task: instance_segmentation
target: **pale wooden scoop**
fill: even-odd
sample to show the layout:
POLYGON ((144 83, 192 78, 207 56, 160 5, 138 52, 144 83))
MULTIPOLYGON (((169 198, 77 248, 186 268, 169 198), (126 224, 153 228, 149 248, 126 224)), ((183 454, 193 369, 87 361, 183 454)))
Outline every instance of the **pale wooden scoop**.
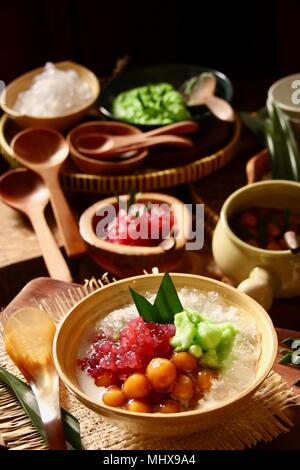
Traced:
POLYGON ((195 83, 189 96, 185 97, 187 106, 193 106, 206 105, 213 115, 214 115, 219 119, 225 121, 233 122, 235 118, 233 110, 230 104, 225 100, 215 95, 216 85, 217 83, 215 75, 208 73, 202 73, 198 78, 195 83))
POLYGON ((41 417, 47 437, 50 449, 55 450, 62 450, 66 448, 61 417, 61 412, 59 400, 59 379, 54 366, 52 355, 52 344, 56 329, 54 324, 50 319, 46 313, 38 309, 28 307, 21 309, 9 316, 4 325, 3 336, 4 345, 7 353, 24 376, 28 381, 37 400, 41 417))
POLYGON ((172 134, 183 134, 195 132, 198 128, 198 124, 192 121, 181 121, 176 123, 161 127, 145 133, 130 135, 114 135, 102 133, 84 133, 76 138, 75 144, 78 151, 83 154, 88 156, 106 158, 112 158, 117 156, 121 153, 159 145, 171 145, 191 148, 192 144, 192 140, 172 134))
POLYGON ((61 188, 59 180, 59 175, 60 169, 67 157, 69 152, 69 147, 63 136, 58 131, 48 128, 29 128, 18 133, 12 140, 11 144, 16 159, 24 165, 40 175, 44 181, 49 190, 51 202, 58 225, 62 235, 63 241, 67 254, 71 257, 80 255, 85 252, 85 246, 83 241, 80 236, 78 228, 61 188))
POLYGON ((37 237, 43 256, 46 266, 51 277, 68 282, 72 281, 72 277, 68 267, 60 251, 45 219, 44 210, 49 201, 49 191, 41 179, 38 175, 25 168, 18 169, 9 171, 0 177, 0 198, 8 205, 26 214, 30 220, 37 237))

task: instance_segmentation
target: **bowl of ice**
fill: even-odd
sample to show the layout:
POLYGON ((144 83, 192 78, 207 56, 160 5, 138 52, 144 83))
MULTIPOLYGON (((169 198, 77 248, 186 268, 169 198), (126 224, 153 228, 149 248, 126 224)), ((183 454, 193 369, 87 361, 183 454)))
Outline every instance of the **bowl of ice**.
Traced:
POLYGON ((31 71, 21 76, 5 87, 0 96, 0 104, 2 109, 6 113, 22 127, 49 127, 61 130, 69 128, 83 118, 98 98, 100 91, 99 81, 92 71, 83 66, 70 61, 64 61, 54 64, 49 62, 44 66, 31 71))

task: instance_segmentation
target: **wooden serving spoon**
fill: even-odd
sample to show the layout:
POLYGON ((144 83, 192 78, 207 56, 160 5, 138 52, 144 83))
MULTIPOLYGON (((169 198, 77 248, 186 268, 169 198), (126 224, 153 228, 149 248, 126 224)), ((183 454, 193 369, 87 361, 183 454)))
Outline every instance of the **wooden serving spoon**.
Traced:
POLYGON ((219 119, 225 121, 233 122, 235 118, 233 109, 229 103, 225 100, 215 95, 216 86, 217 82, 215 75, 208 73, 202 73, 198 78, 193 86, 192 90, 189 96, 184 96, 187 106, 193 106, 206 105, 209 109, 213 115, 214 115, 219 119))
POLYGON ((170 135, 158 136, 145 138, 141 137, 138 138, 134 136, 130 142, 125 136, 122 144, 121 138, 117 137, 118 141, 113 136, 102 134, 100 135, 94 134, 86 134, 83 136, 77 138, 76 142, 77 150, 82 154, 96 158, 109 158, 118 157, 120 153, 129 152, 145 148, 148 148, 160 145, 166 145, 189 148, 193 146, 192 140, 186 138, 170 135), (91 141, 96 144, 96 148, 91 148, 91 141))
POLYGON ((158 145, 173 145, 185 147, 191 147, 192 143, 190 139, 179 137, 172 134, 183 134, 195 132, 198 128, 198 124, 192 121, 181 121, 176 123, 161 127, 145 133, 124 136, 101 133, 84 133, 77 137, 75 144, 79 152, 86 155, 96 157, 112 157, 117 156, 121 153, 125 152, 158 145))
POLYGON ((36 234, 43 256, 46 266, 51 277, 68 282, 72 281, 72 276, 66 263, 47 224, 44 214, 44 210, 49 201, 49 191, 39 176, 25 168, 20 168, 7 172, 0 177, 0 198, 8 205, 26 214, 30 221, 36 234))
POLYGON ((66 449, 59 400, 59 379, 53 362, 52 351, 52 344, 56 329, 54 324, 45 312, 35 308, 28 307, 19 310, 8 317, 4 325, 3 334, 3 339, 5 347, 7 353, 29 383, 38 403, 41 418, 47 437, 49 447, 53 450, 62 450, 66 449))
POLYGON ((16 159, 24 165, 40 175, 44 181, 49 190, 51 202, 58 225, 61 232, 64 244, 67 254, 71 257, 78 256, 82 254, 86 251, 84 243, 80 236, 78 228, 61 188, 59 180, 59 175, 60 169, 67 157, 69 152, 69 147, 63 136, 58 131, 48 128, 29 128, 20 132, 12 139, 11 143, 16 159))

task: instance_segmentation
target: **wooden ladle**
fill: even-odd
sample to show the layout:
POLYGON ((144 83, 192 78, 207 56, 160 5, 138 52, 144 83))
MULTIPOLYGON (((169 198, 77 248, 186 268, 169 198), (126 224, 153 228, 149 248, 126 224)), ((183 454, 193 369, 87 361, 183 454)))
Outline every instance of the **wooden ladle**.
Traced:
MULTIPOLYGON (((215 95, 216 86, 217 82, 215 75, 211 73, 202 73, 197 79, 194 84, 190 95, 185 97, 186 102, 187 106, 193 106, 206 105, 213 115, 214 115, 219 119, 225 121, 233 122, 235 118, 233 109, 229 103, 225 100, 215 95)), ((184 90, 184 84, 183 87, 184 90)))
POLYGON ((12 139, 11 143, 16 159, 24 165, 40 175, 49 189, 50 199, 67 254, 71 257, 78 256, 85 252, 85 246, 83 241, 80 236, 78 228, 61 188, 59 180, 59 175, 60 169, 67 157, 69 152, 69 147, 63 136, 56 130, 48 128, 29 128, 20 132, 12 139))
POLYGON ((84 133, 77 137, 75 144, 79 152, 88 156, 105 158, 117 156, 121 153, 148 147, 159 145, 172 145, 186 147, 192 147, 192 140, 172 134, 182 134, 194 132, 198 129, 198 124, 192 121, 181 121, 176 123, 161 127, 145 133, 124 136, 101 133, 84 133))
POLYGON ((51 277, 59 280, 68 281, 72 281, 72 276, 66 263, 47 224, 44 214, 44 210, 49 201, 49 191, 39 176, 25 168, 20 168, 8 172, 1 176, 0 181, 0 198, 8 205, 26 214, 31 222, 37 237, 43 256, 46 266, 51 277))

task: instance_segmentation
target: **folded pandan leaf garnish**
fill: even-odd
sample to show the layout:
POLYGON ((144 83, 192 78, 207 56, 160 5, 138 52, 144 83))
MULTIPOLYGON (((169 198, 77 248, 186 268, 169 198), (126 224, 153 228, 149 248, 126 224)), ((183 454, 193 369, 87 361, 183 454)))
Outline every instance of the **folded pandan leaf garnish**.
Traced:
POLYGON ((177 292, 169 273, 166 272, 164 275, 154 302, 152 305, 147 299, 130 287, 130 292, 139 314, 146 322, 169 323, 174 323, 174 315, 183 311, 183 307, 178 296, 177 292))

